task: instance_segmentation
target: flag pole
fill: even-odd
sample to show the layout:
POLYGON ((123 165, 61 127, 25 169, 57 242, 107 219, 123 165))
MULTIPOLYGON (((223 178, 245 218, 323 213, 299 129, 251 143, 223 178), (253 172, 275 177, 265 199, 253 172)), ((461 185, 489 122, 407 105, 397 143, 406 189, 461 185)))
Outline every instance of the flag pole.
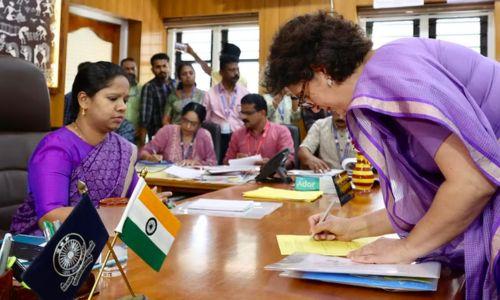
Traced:
POLYGON ((115 244, 118 237, 116 234, 110 244, 109 239, 106 243, 108 250, 105 256, 105 259, 100 269, 97 277, 87 299, 87 300, 91 300, 92 297, 99 282, 102 277, 103 272, 110 255, 112 254, 115 261, 119 269, 121 274, 124 279, 129 290, 133 298, 135 295, 127 278, 124 272, 120 263, 117 258, 116 254, 113 249, 113 247, 115 244))
MULTIPOLYGON (((112 254, 115 261, 116 262, 122 276, 133 298, 135 295, 130 284, 126 275, 122 267, 121 263, 120 263, 116 254, 114 250, 112 245, 109 244, 109 241, 107 241, 108 248, 110 249, 111 253, 112 254)), ((115 232, 115 236, 113 240, 116 241, 117 237, 118 237, 118 233, 115 232)))

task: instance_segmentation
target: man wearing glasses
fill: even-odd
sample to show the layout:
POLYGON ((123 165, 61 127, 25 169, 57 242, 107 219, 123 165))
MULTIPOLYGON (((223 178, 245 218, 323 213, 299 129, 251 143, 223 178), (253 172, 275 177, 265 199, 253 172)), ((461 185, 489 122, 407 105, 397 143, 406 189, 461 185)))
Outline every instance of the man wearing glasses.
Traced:
POLYGON ((227 165, 229 159, 241 158, 260 154, 263 159, 257 163, 262 165, 279 152, 285 148, 289 148, 291 152, 286 163, 287 168, 293 167, 294 155, 294 144, 290 132, 287 127, 279 124, 273 123, 267 120, 267 104, 265 100, 261 95, 255 94, 248 94, 241 99, 241 106, 240 117, 245 126, 235 131, 232 135, 224 161, 227 165))

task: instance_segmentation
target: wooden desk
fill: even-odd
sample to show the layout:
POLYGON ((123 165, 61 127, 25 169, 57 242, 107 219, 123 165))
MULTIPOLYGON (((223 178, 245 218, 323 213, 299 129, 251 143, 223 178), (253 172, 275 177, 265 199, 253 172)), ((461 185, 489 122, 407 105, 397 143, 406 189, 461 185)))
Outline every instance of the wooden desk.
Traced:
MULTIPOLYGON (((308 228, 307 219, 309 215, 323 211, 329 204, 328 197, 323 197, 314 203, 284 202, 282 207, 273 213, 259 220, 188 215, 179 216, 182 226, 179 234, 160 272, 156 274, 130 250, 127 273, 134 291, 145 294, 151 299, 382 299, 452 299, 458 287, 457 280, 443 275, 439 283, 439 290, 434 293, 400 293, 364 288, 279 277, 278 273, 264 270, 264 266, 282 259, 276 240, 276 234, 307 234, 308 228)), ((383 207, 382 199, 379 192, 362 196, 358 196, 339 210, 338 208, 333 212, 345 216, 354 216, 383 207)), ((112 299, 127 295, 127 289, 120 276, 110 279, 104 279, 100 295, 95 299, 112 299)), ((204 198, 217 198, 242 199, 241 192, 259 187, 259 184, 248 184, 224 189, 203 195, 204 198)))
POLYGON ((224 182, 210 182, 195 180, 190 180, 168 177, 166 173, 162 172, 154 172, 147 175, 145 179, 149 186, 157 186, 161 190, 193 194, 202 194, 218 190, 236 185, 236 184, 224 182))

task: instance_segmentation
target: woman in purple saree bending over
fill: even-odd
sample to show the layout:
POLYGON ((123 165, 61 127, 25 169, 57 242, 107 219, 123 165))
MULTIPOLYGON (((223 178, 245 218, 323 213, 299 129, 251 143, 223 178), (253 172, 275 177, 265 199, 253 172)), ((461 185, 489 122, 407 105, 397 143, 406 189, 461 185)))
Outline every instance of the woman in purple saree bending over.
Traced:
POLYGON ((409 263, 416 260, 438 260, 452 268, 465 272, 467 299, 495 299, 499 296, 500 196, 498 189, 500 182, 500 64, 464 47, 441 41, 414 38, 395 41, 374 51, 371 43, 358 26, 338 16, 320 13, 298 17, 290 21, 277 33, 271 49, 265 83, 270 92, 275 93, 286 87, 299 97, 303 105, 327 108, 345 116, 354 143, 378 171, 386 209, 349 219, 330 216, 322 223, 319 214, 309 217, 310 229, 317 239, 332 239, 347 240, 396 232, 402 239, 382 238, 348 255, 352 260, 365 263, 409 263))
POLYGON ((72 123, 47 135, 38 145, 29 162, 28 175, 29 191, 26 199, 12 219, 11 232, 42 235, 38 225, 45 221, 64 220, 81 198, 77 191, 77 181, 82 180, 87 184, 90 198, 97 208, 101 199, 111 197, 124 197, 130 195, 137 180, 137 176, 134 171, 137 150, 134 145, 113 132, 124 118, 129 87, 127 79, 119 66, 106 62, 91 63, 77 73, 72 90, 73 100, 72 123))

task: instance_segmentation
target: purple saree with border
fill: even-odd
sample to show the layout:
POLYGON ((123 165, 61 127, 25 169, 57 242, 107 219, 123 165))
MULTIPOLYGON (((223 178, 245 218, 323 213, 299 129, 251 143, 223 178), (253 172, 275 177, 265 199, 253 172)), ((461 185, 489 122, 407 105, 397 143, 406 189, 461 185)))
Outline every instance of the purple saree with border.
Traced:
MULTIPOLYGON (((450 134, 454 134, 462 140, 474 162, 484 175, 496 185, 500 185, 500 64, 466 48, 453 44, 440 41, 414 38, 398 40, 378 49, 366 65, 354 91, 353 99, 347 113, 347 122, 352 138, 361 151, 379 172, 382 192, 389 217, 394 229, 402 238, 406 237, 415 225, 425 214, 430 207, 437 191, 444 179, 434 160, 434 155, 441 144, 450 134)), ((453 268, 465 271, 467 299, 496 299, 498 295, 494 274, 499 274, 500 222, 500 194, 498 189, 481 213, 463 233, 450 242, 426 256, 421 260, 437 260, 453 268)))
POLYGON ((89 191, 89 195, 95 207, 99 207, 99 200, 110 197, 125 197, 133 188, 137 180, 137 176, 134 171, 137 151, 134 145, 112 132, 98 145, 92 146, 84 142, 72 132, 64 127, 47 135, 39 144, 30 159, 28 171, 28 194, 24 202, 18 209, 12 220, 11 232, 16 233, 42 235, 37 222, 46 213, 58 207, 74 206, 81 200, 77 188, 77 181, 80 180, 86 183, 89 191))

